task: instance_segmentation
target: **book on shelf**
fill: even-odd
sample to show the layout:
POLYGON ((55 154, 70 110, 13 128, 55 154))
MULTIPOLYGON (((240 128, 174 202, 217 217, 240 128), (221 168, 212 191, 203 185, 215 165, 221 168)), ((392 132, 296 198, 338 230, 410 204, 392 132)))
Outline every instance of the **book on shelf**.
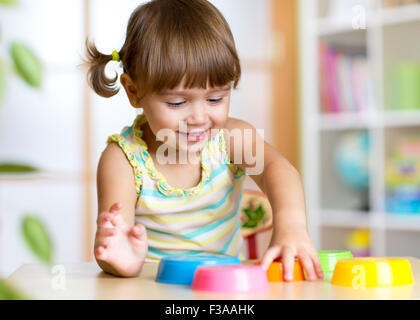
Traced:
POLYGON ((386 207, 388 212, 392 213, 415 214, 420 214, 420 134, 410 135, 399 138, 392 146, 392 155, 387 159, 385 176, 386 188, 386 207))
POLYGON ((368 60, 366 54, 361 53, 360 47, 356 50, 346 50, 342 51, 338 48, 326 42, 320 42, 319 47, 319 81, 321 112, 326 113, 362 112, 368 108, 369 102, 369 93, 370 89, 369 70, 368 60))

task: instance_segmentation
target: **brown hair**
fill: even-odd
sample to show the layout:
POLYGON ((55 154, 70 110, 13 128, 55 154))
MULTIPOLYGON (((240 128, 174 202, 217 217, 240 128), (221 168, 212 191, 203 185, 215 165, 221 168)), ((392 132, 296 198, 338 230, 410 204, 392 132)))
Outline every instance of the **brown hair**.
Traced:
MULTIPOLYGON (((147 94, 175 88, 185 76, 185 88, 207 88, 207 83, 211 87, 222 86, 233 82, 235 90, 241 77, 241 68, 232 33, 227 22, 219 10, 206 0, 153 0, 145 4, 138 6, 131 15, 128 23, 125 42, 119 53, 123 71, 128 74, 142 92, 143 97, 147 94)), ((100 53, 94 44, 86 39, 88 74, 88 83, 97 94, 104 97, 110 97, 118 93, 119 89, 116 85, 118 74, 113 78, 108 78, 105 74, 105 67, 113 56, 100 53)))

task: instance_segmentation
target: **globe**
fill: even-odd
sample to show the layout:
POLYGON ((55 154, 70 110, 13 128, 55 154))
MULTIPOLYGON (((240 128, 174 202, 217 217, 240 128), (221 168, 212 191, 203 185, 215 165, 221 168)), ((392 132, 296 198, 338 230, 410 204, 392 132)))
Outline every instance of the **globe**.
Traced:
POLYGON ((370 138, 368 133, 364 131, 360 132, 344 134, 340 139, 334 153, 334 167, 340 179, 344 184, 353 189, 360 190, 368 188, 369 184, 369 162, 370 138))

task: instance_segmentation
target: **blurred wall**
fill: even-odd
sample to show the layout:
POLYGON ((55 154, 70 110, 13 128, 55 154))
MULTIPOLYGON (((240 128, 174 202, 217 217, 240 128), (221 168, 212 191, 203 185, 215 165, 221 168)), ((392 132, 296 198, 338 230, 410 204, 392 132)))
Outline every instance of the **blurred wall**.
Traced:
POLYGON ((36 260, 30 254, 22 240, 19 226, 22 216, 26 214, 34 214, 43 221, 53 237, 55 250, 54 260, 58 262, 81 260, 84 232, 82 224, 84 212, 83 199, 83 182, 81 175, 84 169, 83 155, 83 90, 84 86, 82 72, 76 67, 80 62, 83 40, 83 0, 64 1, 42 0, 19 0, 17 6, 0 6, 0 59, 4 76, 4 96, 0 103, 0 162, 13 161, 32 165, 50 172, 39 176, 28 176, 22 177, 0 176, 0 276, 7 275, 23 263, 36 260), (42 62, 44 75, 41 90, 36 90, 26 85, 20 78, 15 75, 10 56, 10 44, 15 41, 24 44, 30 48, 42 62))

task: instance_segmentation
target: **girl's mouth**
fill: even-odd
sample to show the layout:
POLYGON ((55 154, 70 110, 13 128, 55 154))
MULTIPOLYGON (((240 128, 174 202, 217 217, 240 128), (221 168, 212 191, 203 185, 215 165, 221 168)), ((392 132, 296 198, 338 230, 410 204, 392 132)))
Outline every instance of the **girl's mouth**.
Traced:
POLYGON ((207 129, 207 130, 199 132, 189 133, 177 132, 181 135, 185 137, 186 137, 187 141, 192 142, 198 142, 203 140, 206 138, 209 131, 209 129, 207 129))

